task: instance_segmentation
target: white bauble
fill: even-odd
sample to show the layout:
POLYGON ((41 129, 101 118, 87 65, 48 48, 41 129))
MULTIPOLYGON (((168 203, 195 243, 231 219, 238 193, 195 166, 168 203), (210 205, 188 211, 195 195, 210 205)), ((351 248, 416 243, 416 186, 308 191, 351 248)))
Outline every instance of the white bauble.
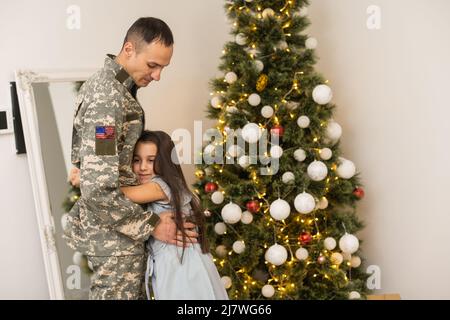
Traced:
POLYGON ((221 215, 224 221, 225 222, 229 224, 234 224, 241 220, 242 215, 242 211, 240 207, 237 204, 230 202, 222 208, 221 213, 221 215))
POLYGON ((303 214, 307 214, 313 211, 315 207, 315 202, 314 198, 311 194, 304 192, 302 193, 297 195, 294 201, 294 205, 297 211, 303 214))
POLYGON ((263 62, 259 60, 255 60, 254 62, 256 69, 258 72, 262 72, 264 68, 264 64, 263 62))
POLYGON ((238 240, 234 242, 232 246, 233 250, 234 251, 239 254, 241 254, 245 249, 245 243, 243 241, 239 240, 238 240))
POLYGON ((336 265, 340 265, 344 260, 343 256, 341 256, 343 255, 337 252, 335 252, 333 253, 332 254, 330 258, 331 263, 336 265))
POLYGON ((311 50, 316 48, 318 44, 317 38, 316 40, 314 37, 311 37, 309 38, 305 41, 305 45, 307 49, 311 49, 311 50))
POLYGON ((250 224, 253 220, 253 214, 248 211, 245 211, 242 213, 241 222, 245 224, 250 224))
POLYGON ((261 115, 265 118, 271 118, 273 116, 274 112, 273 108, 270 106, 264 106, 261 110, 261 115))
POLYGON ((277 48, 281 50, 284 50, 288 48, 288 43, 285 41, 281 41, 277 44, 277 48))
POLYGON ((241 146, 235 145, 233 145, 229 147, 228 150, 227 149, 229 155, 234 158, 235 157, 240 157, 244 152, 244 151, 241 146))
POLYGON ((308 251, 304 248, 300 248, 296 250, 295 255, 297 259, 302 261, 307 259, 309 255, 308 251))
POLYGON ((289 110, 294 110, 298 108, 300 104, 300 103, 292 101, 287 101, 286 104, 286 108, 289 110))
POLYGON ((258 50, 256 48, 252 48, 250 49, 246 49, 246 50, 251 56, 253 59, 256 55, 257 53, 258 55, 258 50))
POLYGON ((349 293, 349 299, 360 299, 361 297, 360 293, 356 291, 353 291, 349 293))
POLYGON ((299 11, 299 16, 302 17, 306 17, 308 13, 308 11, 307 7, 302 7, 299 11))
POLYGON ((283 264, 287 260, 288 254, 286 248, 278 244, 275 244, 268 248, 268 249, 265 254, 265 260, 274 265, 278 266, 283 264))
POLYGON ((227 254, 227 250, 225 245, 220 245, 216 247, 216 251, 215 249, 217 255, 222 258, 226 256, 227 254))
POLYGON ((218 96, 214 96, 211 100, 211 106, 214 108, 221 108, 222 99, 218 96))
POLYGON ((282 199, 278 199, 274 201, 273 201, 270 206, 270 215, 276 220, 280 221, 286 219, 290 214, 291 210, 290 206, 288 202, 282 199))
MULTIPOLYGON (((204 169, 205 173, 207 176, 211 176, 214 172, 214 169, 212 167, 208 167, 204 169)), ((212 146, 211 144, 210 146, 212 146)))
POLYGON ((352 261, 351 260, 352 257, 350 253, 342 252, 341 252, 344 258, 344 260, 348 261, 352 261))
POLYGON ((361 258, 357 256, 353 256, 352 258, 351 256, 350 263, 352 268, 358 268, 361 264, 361 258))
POLYGON ((249 143, 256 143, 260 138, 262 134, 262 130, 261 129, 257 124, 253 123, 248 123, 243 127, 242 132, 242 136, 245 141, 249 143))
POLYGON ((254 106, 258 106, 261 102, 261 98, 259 94, 255 93, 251 94, 248 98, 248 101, 250 105, 254 106))
POLYGON ((295 175, 291 172, 286 172, 282 175, 282 179, 283 183, 288 184, 295 181, 295 175))
POLYGON ((314 162, 310 163, 307 169, 308 176, 313 180, 316 181, 322 181, 327 175, 328 171, 327 167, 323 162, 319 161, 312 161, 314 162))
POLYGON ((294 153, 294 157, 297 161, 301 162, 305 160, 306 158, 306 152, 302 149, 298 148, 300 149, 297 149, 294 153))
POLYGON ((224 277, 221 277, 222 284, 224 285, 225 289, 229 289, 231 287, 232 283, 232 282, 231 278, 227 276, 222 276, 224 277))
POLYGON ((77 251, 73 254, 72 260, 75 265, 82 266, 85 258, 83 254, 77 251))
POLYGON ((275 14, 274 10, 270 8, 267 8, 263 10, 262 15, 263 18, 266 19, 270 17, 273 17, 275 14))
POLYGON ((316 103, 320 105, 324 105, 330 102, 333 96, 332 93, 331 88, 328 86, 323 84, 315 87, 313 91, 313 99, 316 103))
POLYGON ((225 234, 227 228, 226 227, 225 223, 221 222, 217 222, 219 223, 216 223, 214 227, 214 231, 219 235, 221 235, 225 234))
POLYGON ((353 162, 344 158, 340 157, 339 160, 340 160, 340 164, 337 168, 336 173, 337 171, 338 176, 344 179, 348 179, 352 178, 355 174, 356 172, 356 168, 353 162))
POLYGON ((300 128, 306 128, 308 127, 310 123, 310 119, 306 116, 303 115, 298 118, 297 123, 300 128))
POLYGON ((232 83, 236 82, 237 78, 237 77, 236 73, 232 72, 228 72, 225 76, 225 80, 228 84, 232 84, 232 83))
POLYGON ((283 154, 283 150, 280 146, 276 145, 275 145, 270 148, 270 156, 273 158, 281 158, 282 154, 283 154))
POLYGON ((238 163, 241 167, 245 169, 246 168, 250 165, 250 160, 249 156, 244 155, 244 156, 239 157, 238 162, 238 163))
POLYGON ((224 128, 224 132, 228 135, 230 135, 235 131, 228 126, 226 126, 224 128))
POLYGON ((246 34, 240 33, 236 35, 235 40, 238 45, 245 45, 247 43, 247 39, 245 35, 246 34))
POLYGON ((335 141, 339 140, 342 134, 342 128, 336 121, 332 120, 329 120, 327 126, 325 133, 327 138, 333 141, 335 141))
POLYGON ((235 114, 239 112, 239 109, 237 107, 233 106, 227 106, 226 108, 226 112, 230 114, 235 114))
POLYGON ((321 159, 325 160, 329 160, 332 156, 332 152, 331 149, 327 148, 322 148, 324 149, 321 149, 319 153, 320 153, 320 155, 321 159))
POLYGON ((317 205, 318 209, 321 209, 322 210, 327 208, 328 206, 328 201, 326 197, 321 197, 319 200, 319 201, 317 205))
MULTIPOLYGON (((215 153, 216 150, 214 145, 210 144, 206 146, 203 151, 203 154, 209 156, 214 157, 215 153)), ((206 169, 205 172, 206 174, 206 169)))
POLYGON ((224 200, 224 196, 222 192, 220 191, 216 191, 211 195, 211 199, 214 204, 221 204, 224 200))
POLYGON ((210 210, 206 209, 203 213, 205 217, 210 217, 212 214, 210 210))
POLYGON ((359 246, 359 241, 357 237, 351 234, 346 233, 345 235, 340 238, 339 243, 339 247, 341 251, 347 253, 352 254, 358 250, 359 246))
POLYGON ((264 285, 261 290, 263 296, 267 298, 271 298, 275 294, 275 290, 273 286, 271 285, 264 285))
POLYGON ((66 213, 62 215, 61 220, 61 224, 63 231, 66 231, 68 229, 69 217, 68 213, 66 213))
POLYGON ((331 250, 335 249, 337 244, 335 239, 331 237, 327 237, 324 241, 324 246, 327 250, 331 250))

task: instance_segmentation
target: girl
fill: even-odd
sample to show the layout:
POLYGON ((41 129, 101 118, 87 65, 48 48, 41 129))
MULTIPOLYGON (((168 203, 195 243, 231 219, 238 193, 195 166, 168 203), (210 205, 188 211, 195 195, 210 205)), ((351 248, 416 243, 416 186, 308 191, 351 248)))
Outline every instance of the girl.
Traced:
MULTIPOLYGON (((183 235, 182 240, 185 247, 179 247, 150 238, 147 244, 149 252, 146 275, 146 286, 147 296, 150 300, 149 281, 151 277, 154 298, 158 300, 166 299, 175 300, 199 299, 218 300, 229 299, 210 254, 205 234, 204 216, 201 210, 198 198, 193 195, 187 185, 180 166, 175 158, 175 147, 169 135, 161 131, 144 131, 136 144, 132 166, 134 172, 138 175, 140 183, 154 182, 159 184, 164 193, 164 199, 148 203, 149 209, 158 214, 167 211, 175 211, 175 223, 183 235), (185 220, 193 221, 197 226, 196 230, 199 234, 198 243, 188 243, 188 238, 183 226, 185 220)), ((121 187, 125 195, 134 202, 143 204, 154 200, 146 192, 142 185, 133 187, 121 187)))

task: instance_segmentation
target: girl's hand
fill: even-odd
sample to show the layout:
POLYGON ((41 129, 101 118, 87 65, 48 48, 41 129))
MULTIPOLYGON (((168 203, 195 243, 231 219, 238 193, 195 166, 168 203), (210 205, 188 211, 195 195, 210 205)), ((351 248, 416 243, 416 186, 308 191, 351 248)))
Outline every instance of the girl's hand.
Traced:
POLYGON ((75 187, 79 187, 80 185, 80 169, 76 168, 78 167, 73 167, 70 172, 69 175, 69 182, 75 187))

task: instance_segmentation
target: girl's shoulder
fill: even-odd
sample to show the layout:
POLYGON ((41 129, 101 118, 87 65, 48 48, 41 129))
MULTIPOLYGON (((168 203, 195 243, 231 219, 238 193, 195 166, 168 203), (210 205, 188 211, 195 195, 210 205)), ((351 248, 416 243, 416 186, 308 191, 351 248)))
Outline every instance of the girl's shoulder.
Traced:
POLYGON ((165 194, 167 198, 169 201, 170 203, 171 197, 171 191, 169 186, 160 176, 154 175, 156 176, 152 177, 151 182, 157 183, 165 194))
MULTIPOLYGON (((166 195, 169 200, 169 202, 171 201, 172 193, 170 188, 168 184, 159 176, 155 175, 152 179, 152 182, 154 182, 158 184, 166 195)), ((189 190, 185 190, 181 198, 181 206, 189 204, 192 199, 192 196, 189 190)))

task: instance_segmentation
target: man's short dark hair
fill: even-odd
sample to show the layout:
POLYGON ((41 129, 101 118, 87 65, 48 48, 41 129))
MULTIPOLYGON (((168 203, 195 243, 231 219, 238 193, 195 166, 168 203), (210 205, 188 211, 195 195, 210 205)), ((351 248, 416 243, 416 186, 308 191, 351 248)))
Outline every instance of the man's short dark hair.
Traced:
POLYGON ((135 46, 137 51, 139 51, 143 44, 149 44, 153 42, 159 42, 167 47, 171 46, 174 42, 173 36, 172 32, 167 24, 163 21, 157 18, 151 17, 143 17, 136 20, 127 32, 123 45, 127 42, 132 42, 135 46))

